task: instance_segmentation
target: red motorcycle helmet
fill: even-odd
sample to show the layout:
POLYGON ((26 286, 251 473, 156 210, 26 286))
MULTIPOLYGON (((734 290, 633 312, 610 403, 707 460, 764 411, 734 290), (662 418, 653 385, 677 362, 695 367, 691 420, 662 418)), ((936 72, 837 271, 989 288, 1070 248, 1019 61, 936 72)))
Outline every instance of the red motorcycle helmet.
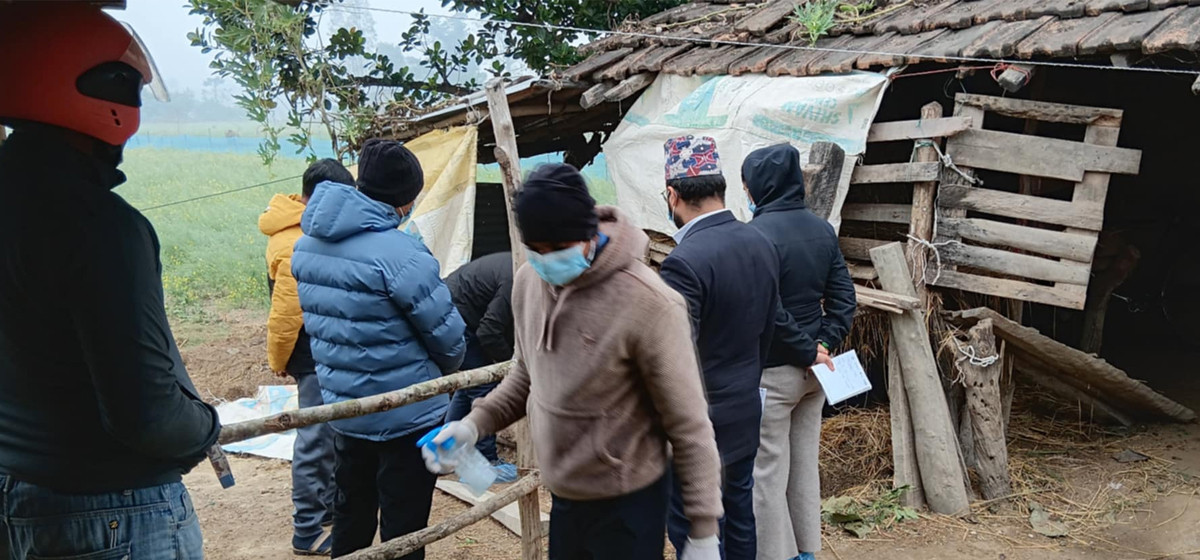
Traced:
POLYGON ((0 122, 10 124, 28 121, 52 125, 82 133, 114 146, 123 145, 138 129, 140 121, 140 89, 149 84, 156 96, 164 100, 166 96, 152 59, 133 31, 96 7, 82 2, 0 2, 0 122))

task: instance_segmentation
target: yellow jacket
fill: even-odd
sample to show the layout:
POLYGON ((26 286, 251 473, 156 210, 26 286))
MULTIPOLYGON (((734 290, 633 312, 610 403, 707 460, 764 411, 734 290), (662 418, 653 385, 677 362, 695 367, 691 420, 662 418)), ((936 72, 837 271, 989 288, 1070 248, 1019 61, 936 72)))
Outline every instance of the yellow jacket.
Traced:
POLYGON ((293 277, 291 263, 294 245, 302 235, 300 224, 305 207, 299 195, 276 194, 271 200, 268 209, 259 219, 259 230, 269 236, 266 252, 268 275, 273 284, 269 317, 267 327, 267 345, 269 366, 274 372, 285 371, 303 326, 303 320, 295 278, 293 277))

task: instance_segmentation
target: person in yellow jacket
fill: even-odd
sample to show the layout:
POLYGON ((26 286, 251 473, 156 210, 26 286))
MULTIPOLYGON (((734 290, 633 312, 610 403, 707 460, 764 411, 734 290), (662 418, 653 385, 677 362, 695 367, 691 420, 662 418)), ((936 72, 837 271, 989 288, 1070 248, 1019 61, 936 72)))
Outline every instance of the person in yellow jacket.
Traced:
MULTIPOLYGON (((303 174, 301 195, 276 194, 259 220, 259 229, 269 237, 266 253, 271 303, 267 329, 268 366, 280 377, 293 376, 298 386, 298 399, 300 408, 323 405, 323 400, 307 335, 304 330, 302 312, 291 262, 294 245, 303 234, 300 223, 306 205, 316 186, 326 181, 354 186, 354 178, 339 161, 324 158, 312 164, 303 174)), ((330 529, 336 492, 333 480, 334 454, 332 432, 326 423, 297 429, 292 462, 294 517, 293 550, 295 554, 329 556, 331 548, 330 529)))

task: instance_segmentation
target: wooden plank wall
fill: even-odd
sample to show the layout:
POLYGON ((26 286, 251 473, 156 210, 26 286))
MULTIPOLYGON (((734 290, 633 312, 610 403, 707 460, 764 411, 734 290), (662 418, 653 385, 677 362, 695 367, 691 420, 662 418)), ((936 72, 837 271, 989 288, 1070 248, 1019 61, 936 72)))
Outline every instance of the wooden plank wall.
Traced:
MULTIPOLYGON (((874 123, 868 134, 868 153, 874 143, 910 141, 919 146, 929 141, 940 142, 945 138, 972 129, 971 119, 967 116, 874 123)), ((914 183, 937 182, 942 165, 938 162, 903 161, 905 162, 859 165, 853 170, 850 191, 870 185, 912 190, 914 183)), ((910 224, 912 220, 912 204, 890 203, 847 203, 842 210, 841 219, 845 221, 893 226, 881 229, 885 232, 897 230, 895 224, 910 224)), ((903 235, 891 236, 881 233, 869 238, 844 235, 840 240, 842 250, 853 277, 859 281, 875 281, 877 276, 870 259, 870 250, 894 241, 906 241, 903 235)), ((870 228, 857 228, 859 232, 870 228)))
POLYGON ((937 199, 938 220, 936 241, 940 262, 929 262, 925 276, 936 286, 1076 309, 1084 309, 1095 246, 1102 227, 1109 180, 1112 173, 1136 174, 1140 166, 1141 151, 1116 147, 1123 113, 1119 110, 1087 107, 965 94, 957 95, 955 115, 973 115, 971 129, 948 140, 946 153, 961 170, 984 170, 1068 181, 1075 185, 1070 201, 1000 190, 986 184, 974 185, 952 172, 944 172, 937 199), (983 116, 989 112, 1010 117, 1086 126, 1085 140, 1078 142, 988 130, 983 127, 983 116))

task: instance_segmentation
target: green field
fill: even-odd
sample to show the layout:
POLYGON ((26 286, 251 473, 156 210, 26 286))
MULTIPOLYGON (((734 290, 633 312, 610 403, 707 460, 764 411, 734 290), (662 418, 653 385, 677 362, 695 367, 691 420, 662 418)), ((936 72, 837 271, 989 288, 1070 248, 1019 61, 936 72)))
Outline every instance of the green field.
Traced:
MULTIPOLYGON (((205 322, 212 318, 209 313, 238 309, 264 310, 268 304, 264 255, 266 239, 257 229, 257 221, 273 194, 300 192, 300 176, 306 166, 304 160, 280 158, 268 169, 256 155, 141 148, 127 150, 122 168, 130 179, 115 191, 146 214, 156 228, 162 246, 163 278, 168 310, 173 321, 188 323, 205 322), (155 209, 153 207, 197 198, 274 180, 285 180, 280 183, 155 209)), ((594 196, 602 203, 615 202, 615 188, 609 180, 597 179, 591 181, 594 196)), ((481 168, 478 181, 499 182, 498 172, 488 168, 481 168)))
POLYGON ((149 208, 273 180, 298 177, 306 166, 302 160, 280 159, 267 169, 256 155, 170 150, 138 149, 127 151, 123 168, 130 180, 115 191, 136 207, 143 209, 156 228, 162 246, 163 278, 168 308, 173 319, 187 321, 204 320, 208 309, 265 308, 268 304, 264 255, 266 238, 258 231, 257 220, 273 194, 280 192, 300 192, 299 178, 281 183, 158 209, 149 208))

